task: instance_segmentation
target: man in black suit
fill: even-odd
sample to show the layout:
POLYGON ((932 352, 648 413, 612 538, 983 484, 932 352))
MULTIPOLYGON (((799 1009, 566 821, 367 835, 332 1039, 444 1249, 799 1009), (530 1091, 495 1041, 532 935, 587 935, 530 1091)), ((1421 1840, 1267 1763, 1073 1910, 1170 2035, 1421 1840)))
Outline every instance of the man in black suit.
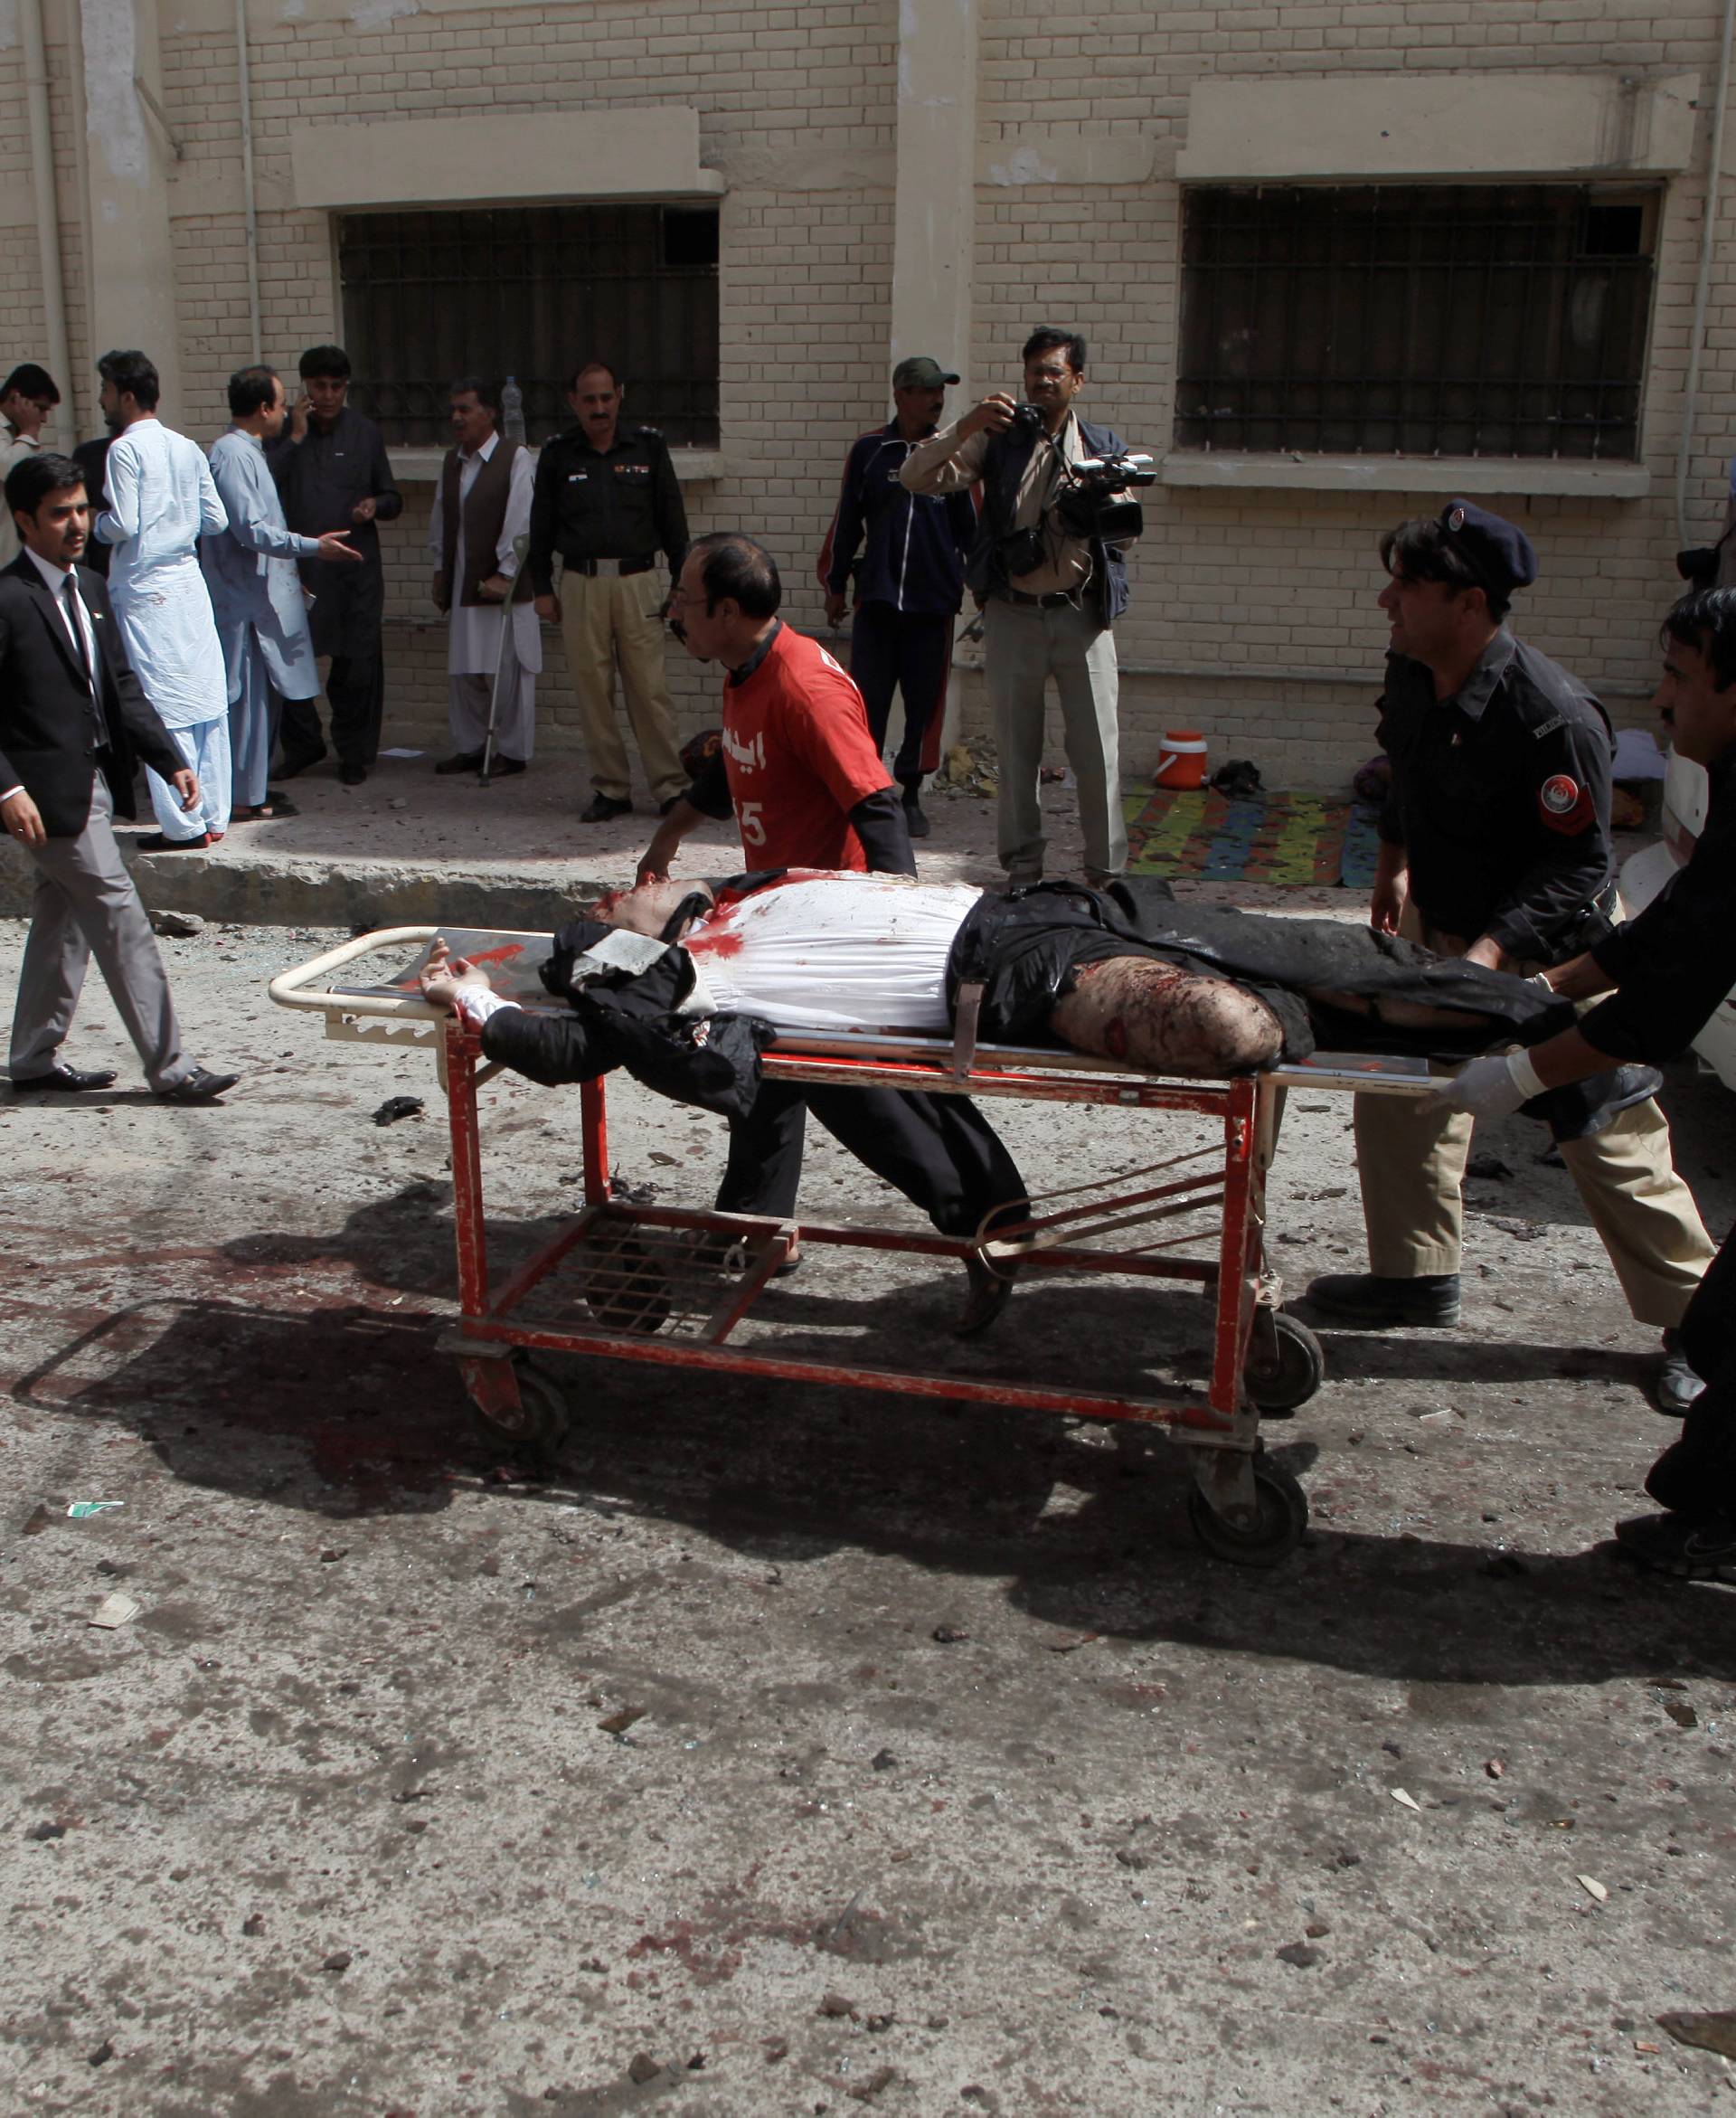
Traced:
POLYGON ((209 1072, 184 1055, 165 977, 146 912, 113 837, 113 798, 106 777, 119 734, 174 787, 189 811, 200 799, 196 779, 147 701, 130 666, 100 577, 77 564, 89 534, 90 508, 80 467, 65 456, 40 452, 15 465, 5 479, 5 500, 25 547, 0 573, 0 822, 39 869, 31 926, 20 976, 9 1055, 14 1094, 104 1089, 118 1078, 112 1071, 75 1070, 59 1058, 93 953, 156 1094, 174 1102, 210 1102, 240 1077, 209 1072))

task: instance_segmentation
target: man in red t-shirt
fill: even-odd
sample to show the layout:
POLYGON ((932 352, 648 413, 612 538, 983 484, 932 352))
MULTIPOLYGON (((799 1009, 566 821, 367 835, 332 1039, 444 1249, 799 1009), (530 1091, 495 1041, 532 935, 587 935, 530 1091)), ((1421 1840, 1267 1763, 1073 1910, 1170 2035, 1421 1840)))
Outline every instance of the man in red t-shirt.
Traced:
MULTIPOLYGON (((748 865, 916 874, 901 800, 869 732, 865 706, 851 677, 822 646, 781 623, 778 569, 764 548, 740 533, 714 533, 690 546, 670 607, 672 629, 695 659, 723 664, 722 742, 657 830, 639 864, 638 880, 665 876, 682 840, 704 820, 735 814, 748 865)), ((883 1090, 806 1089, 768 1081, 747 1119, 731 1126, 729 1161, 717 1200, 718 1210, 791 1217, 799 1184, 806 1107, 858 1158, 924 1209, 942 1234, 974 1236, 987 1216, 1004 1208, 1022 1218, 1026 1195, 1016 1168, 996 1135, 967 1098, 883 1090)), ((1004 1307, 1008 1282, 969 1259, 974 1291, 959 1329, 982 1329, 1004 1307)))

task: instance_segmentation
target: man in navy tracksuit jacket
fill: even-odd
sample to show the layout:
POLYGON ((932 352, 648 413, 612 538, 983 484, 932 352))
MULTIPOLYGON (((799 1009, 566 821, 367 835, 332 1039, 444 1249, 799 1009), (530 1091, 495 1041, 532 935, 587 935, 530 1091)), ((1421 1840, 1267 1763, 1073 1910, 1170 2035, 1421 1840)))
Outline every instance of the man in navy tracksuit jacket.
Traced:
POLYGON ((848 457, 840 499, 817 565, 829 622, 841 624, 853 572, 855 591, 850 661, 852 676, 863 697, 875 745, 884 748, 894 689, 902 692, 906 724, 893 769, 912 837, 926 836, 930 828, 918 800, 921 780, 937 768, 956 617, 963 599, 964 563, 976 534, 976 507, 968 491, 937 498, 912 495, 900 484, 899 471, 913 446, 934 432, 947 385, 959 381, 926 355, 901 361, 892 376, 897 415, 890 424, 858 438, 848 457))

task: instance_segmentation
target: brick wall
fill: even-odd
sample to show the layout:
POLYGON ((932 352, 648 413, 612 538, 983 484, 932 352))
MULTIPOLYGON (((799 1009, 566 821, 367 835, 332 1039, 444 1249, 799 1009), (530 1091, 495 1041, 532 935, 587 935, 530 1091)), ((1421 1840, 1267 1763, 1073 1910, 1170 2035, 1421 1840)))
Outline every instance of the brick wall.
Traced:
MULTIPOLYGON (((695 528, 741 525, 765 537, 784 563, 793 621, 822 629, 813 568, 849 440, 886 415, 898 0, 801 6, 604 0, 392 14, 378 1, 287 0, 250 22, 265 357, 290 370, 300 346, 338 329, 328 218, 290 207, 290 128, 304 123, 690 104, 701 112, 702 159, 731 179, 722 207, 722 349, 725 476, 687 490, 695 528)), ((1016 345, 1035 320, 1076 322, 1093 343, 1089 411, 1161 455, 1172 421, 1180 200, 1174 175, 1192 83, 1203 75, 1698 68, 1709 97, 1716 69, 1716 0, 1368 0, 1344 5, 1226 0, 1211 8, 1107 1, 1071 17, 1030 0, 982 0, 977 129, 988 147, 1036 132, 1147 142, 1156 155, 1149 182, 984 184, 978 188, 972 368, 985 387, 1016 376, 1016 345)), ((1202 725, 1220 752, 1256 755, 1273 782, 1332 783, 1367 751, 1382 629, 1373 610, 1380 529, 1439 497, 1154 488, 1133 572, 1135 606, 1119 631, 1127 767, 1147 768, 1164 725, 1202 725)), ((1644 450, 1655 489, 1643 502, 1486 498, 1531 530, 1546 571, 1515 613, 1529 637, 1605 687, 1619 719, 1643 719, 1654 619, 1672 592, 1674 457, 1700 229, 1706 118, 1692 173, 1670 183, 1663 222, 1644 450)), ((174 235, 187 425, 204 440, 224 424, 223 379, 248 354, 234 45, 229 8, 205 3, 162 14, 163 106, 182 146, 174 235)), ((392 734, 429 742, 443 720, 443 662, 425 598, 428 485, 416 485, 403 522, 388 532, 392 734)), ((1721 512, 1722 464, 1736 444, 1736 288, 1726 249, 1717 260, 1691 495, 1691 530, 1703 535, 1721 512)), ((14 358, 39 355, 41 326, 20 56, 0 51, 0 154, 14 203, 14 239, 1 267, 14 358)), ((90 364, 65 46, 50 47, 73 361, 90 364)), ((559 642, 551 636, 542 696, 544 747, 574 741, 559 642)), ((712 717, 712 679, 674 657, 671 676, 687 727, 712 717)), ((967 715, 979 711, 979 688, 967 674, 960 687, 967 715)))

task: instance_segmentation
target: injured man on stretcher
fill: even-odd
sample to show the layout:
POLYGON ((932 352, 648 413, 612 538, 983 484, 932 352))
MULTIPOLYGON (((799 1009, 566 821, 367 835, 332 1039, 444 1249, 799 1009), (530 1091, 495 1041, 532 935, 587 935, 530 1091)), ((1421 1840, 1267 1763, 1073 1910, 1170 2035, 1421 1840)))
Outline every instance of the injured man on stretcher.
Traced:
MULTIPOLYGON (((421 975, 425 993, 479 1026, 485 1054, 547 1084, 585 1079, 621 1065, 666 1094, 740 1118, 760 1088, 759 1053, 776 1039, 857 1033, 934 1038, 952 1035, 961 998, 976 1007, 975 1037, 984 1044, 1066 1046, 1155 1073, 1203 1079, 1244 1074, 1325 1048, 1418 1054, 1451 1062, 1495 1047, 1536 1043, 1571 1023, 1572 1008, 1543 986, 1344 922, 1276 916, 1178 902, 1163 881, 1130 878, 1104 890, 1052 883, 1004 895, 889 875, 778 871, 711 885, 665 879, 604 897, 556 936, 541 982, 565 1007, 557 1015, 520 1010, 491 991, 486 971, 434 946, 421 975)), ((1573 1092, 1551 1092, 1525 1107, 1569 1138, 1624 1090, 1617 1077, 1602 1076, 1573 1092)))

